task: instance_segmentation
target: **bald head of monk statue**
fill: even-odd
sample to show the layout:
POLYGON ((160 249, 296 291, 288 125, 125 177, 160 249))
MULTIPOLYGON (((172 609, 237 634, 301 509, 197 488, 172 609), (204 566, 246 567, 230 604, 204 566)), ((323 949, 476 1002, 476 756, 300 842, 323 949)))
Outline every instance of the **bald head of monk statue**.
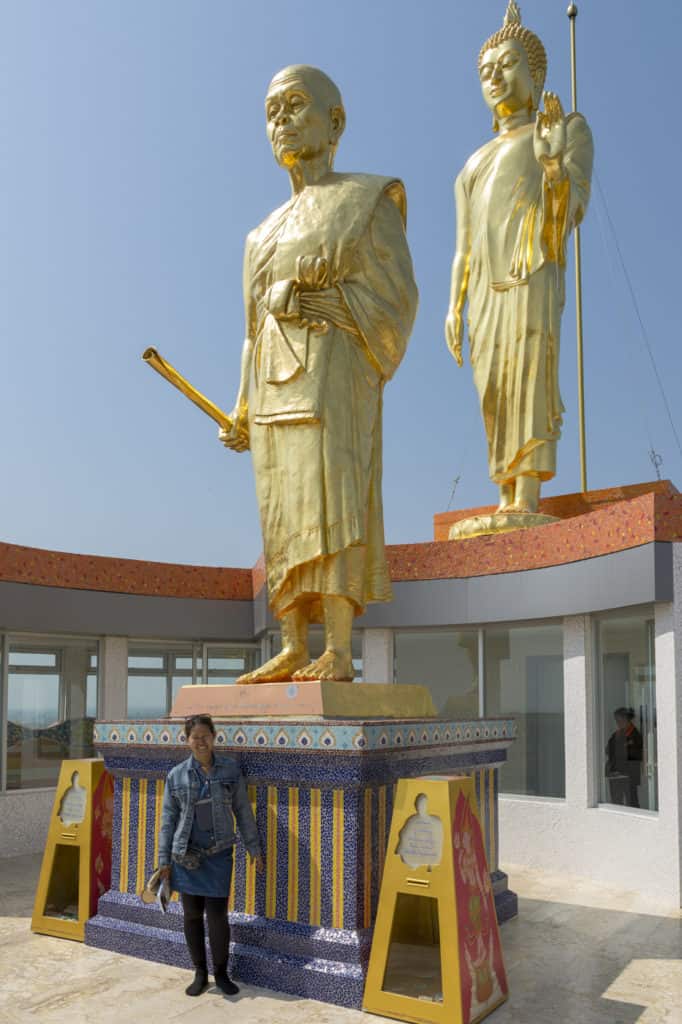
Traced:
POLYGON ((267 133, 275 158, 279 164, 295 174, 303 175, 307 184, 331 170, 337 145, 345 126, 345 112, 339 89, 329 77, 319 69, 305 65, 293 65, 285 68, 274 76, 268 88, 265 103, 267 133))

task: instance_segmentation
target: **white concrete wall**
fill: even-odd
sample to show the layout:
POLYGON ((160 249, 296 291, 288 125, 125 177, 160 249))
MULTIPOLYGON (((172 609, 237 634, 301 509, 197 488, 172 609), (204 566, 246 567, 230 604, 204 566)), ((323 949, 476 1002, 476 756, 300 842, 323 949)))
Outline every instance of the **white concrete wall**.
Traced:
MULTIPOLYGON (((43 852, 55 793, 55 787, 50 789, 9 791, 0 795, 0 858, 43 852)), ((0 868, 0 886, 3 872, 0 868)))
POLYGON ((566 800, 553 800, 511 796, 500 797, 500 863, 509 872, 513 889, 513 864, 541 871, 585 877, 605 886, 639 892, 661 908, 678 909, 682 901, 680 845, 682 758, 680 739, 682 728, 682 688, 680 679, 682 662, 682 545, 676 545, 676 580, 675 603, 656 605, 656 682, 658 721, 659 813, 597 806, 594 725, 594 678, 590 624, 588 617, 574 616, 564 619, 565 718, 566 732, 566 800))
POLYGON ((363 634, 363 680, 367 683, 394 683, 394 658, 393 631, 389 629, 364 629, 363 634))
POLYGON ((100 662, 99 685, 99 710, 98 717, 103 720, 119 720, 127 718, 128 641, 126 637, 104 637, 100 642, 99 652, 100 662))

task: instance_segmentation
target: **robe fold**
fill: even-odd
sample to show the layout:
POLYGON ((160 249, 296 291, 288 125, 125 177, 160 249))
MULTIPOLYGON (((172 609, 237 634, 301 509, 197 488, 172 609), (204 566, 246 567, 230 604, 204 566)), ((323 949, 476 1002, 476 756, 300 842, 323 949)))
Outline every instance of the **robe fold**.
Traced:
POLYGON ((556 443, 560 436, 564 408, 559 389, 560 324, 565 298, 565 246, 570 231, 581 222, 589 199, 594 147, 589 127, 580 113, 567 117, 567 143, 564 159, 565 178, 550 187, 533 151, 534 124, 523 125, 489 141, 468 159, 459 179, 468 203, 469 237, 468 323, 471 361, 487 437, 490 478, 500 486, 525 473, 546 481, 556 473, 556 443))
POLYGON ((381 487, 382 448, 381 429, 382 391, 403 357, 416 312, 417 294, 404 228, 405 193, 400 181, 375 176, 331 173, 270 215, 247 239, 244 276, 247 328, 255 344, 250 377, 248 405, 250 439, 261 522, 270 603, 278 618, 298 604, 306 604, 310 621, 321 619, 321 596, 330 595, 348 597, 359 615, 369 601, 391 600, 391 590, 385 555, 381 487), (267 293, 297 279, 300 257, 325 256, 329 269, 326 290, 311 298, 325 326, 319 330, 278 318, 268 311, 267 293))

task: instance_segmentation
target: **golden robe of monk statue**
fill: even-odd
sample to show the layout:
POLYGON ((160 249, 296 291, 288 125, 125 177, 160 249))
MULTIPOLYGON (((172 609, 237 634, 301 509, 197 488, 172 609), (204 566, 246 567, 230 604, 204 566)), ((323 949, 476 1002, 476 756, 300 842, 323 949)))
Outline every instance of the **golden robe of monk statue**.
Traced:
POLYGON ((503 27, 482 45, 478 66, 484 100, 492 112, 495 137, 472 154, 456 181, 457 237, 445 338, 458 364, 462 365, 463 313, 467 298, 470 356, 488 443, 489 476, 499 486, 499 513, 536 513, 542 484, 556 473, 556 447, 561 431, 563 407, 559 389, 560 322, 565 299, 564 289, 566 240, 571 230, 582 221, 589 197, 593 158, 592 135, 581 114, 565 116, 557 95, 544 92, 544 111, 536 111, 543 92, 547 64, 545 50, 539 38, 522 25, 518 4, 510 0, 503 27))
POLYGON ((255 683, 297 679, 352 680, 351 633, 353 620, 370 601, 390 601, 391 591, 385 556, 381 488, 382 444, 382 391, 403 357, 416 312, 417 292, 404 230, 406 207, 404 187, 397 179, 332 171, 335 150, 346 121, 338 87, 321 71, 303 65, 285 68, 271 82, 266 99, 267 130, 276 160, 289 172, 293 196, 247 236, 244 266, 246 333, 239 390, 231 430, 221 430, 222 443, 237 450, 251 449, 263 537, 269 600, 282 628, 282 652, 237 682, 255 683), (323 621, 325 628, 325 652, 311 663, 308 648, 308 623, 323 621))

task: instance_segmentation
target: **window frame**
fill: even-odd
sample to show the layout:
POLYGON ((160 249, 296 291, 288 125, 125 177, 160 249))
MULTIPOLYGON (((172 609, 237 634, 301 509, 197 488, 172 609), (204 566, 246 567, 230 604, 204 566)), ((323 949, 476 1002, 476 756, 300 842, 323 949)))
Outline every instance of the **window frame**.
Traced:
MULTIPOLYGON (((31 792, 48 792, 54 789, 55 785, 14 788, 8 789, 8 773, 7 764, 8 746, 10 650, 13 645, 31 650, 46 648, 76 646, 93 647, 97 657, 96 676, 96 720, 101 710, 102 692, 102 683, 101 634, 92 634, 48 633, 5 630, 0 632, 0 796, 11 796, 31 792)), ((66 711, 67 697, 62 678, 60 650, 57 668, 60 677, 59 712, 66 711)), ((40 666, 13 666, 21 674, 22 670, 28 674, 40 674, 40 666)), ((45 667, 54 672, 54 667, 45 667)))
POLYGON ((636 816, 658 817, 660 813, 660 790, 658 756, 658 723, 656 719, 656 809, 631 807, 623 804, 617 804, 601 799, 602 787, 602 771, 605 754, 605 739, 602 729, 602 672, 601 623, 616 619, 641 617, 644 622, 650 624, 650 632, 646 642, 652 653, 654 672, 654 689, 656 716, 658 704, 658 674, 656 662, 656 602, 642 604, 595 612, 590 615, 591 637, 590 647, 593 667, 592 678, 592 694, 589 706, 592 722, 592 750, 594 767, 592 772, 593 800, 592 807, 606 812, 632 814, 636 816))
POLYGON ((208 685, 208 658, 212 648, 227 651, 252 652, 255 668, 259 664, 261 647, 258 642, 207 641, 194 639, 186 640, 170 640, 147 638, 140 639, 129 637, 127 647, 126 711, 128 715, 128 686, 131 675, 138 678, 165 676, 166 711, 161 717, 169 717, 173 702, 173 678, 185 675, 188 681, 185 685, 208 685), (163 658, 163 667, 135 668, 131 669, 129 662, 131 657, 143 657, 157 655, 163 658), (186 657, 190 654, 192 665, 191 670, 178 668, 169 662, 169 655, 186 657))

